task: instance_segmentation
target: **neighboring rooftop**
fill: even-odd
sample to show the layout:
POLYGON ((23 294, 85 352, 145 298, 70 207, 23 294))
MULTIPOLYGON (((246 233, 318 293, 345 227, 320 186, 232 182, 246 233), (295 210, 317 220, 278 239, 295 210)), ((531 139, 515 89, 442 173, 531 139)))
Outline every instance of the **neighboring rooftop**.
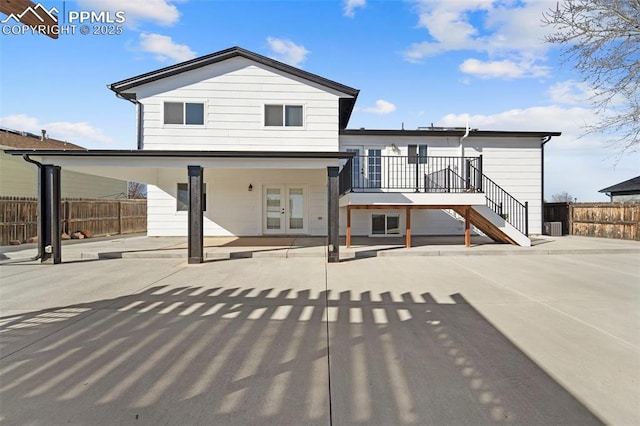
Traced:
POLYGON ((630 192, 635 192, 640 193, 640 176, 638 176, 619 183, 600 190, 599 193, 609 193, 630 192))
POLYGON ((40 136, 32 133, 14 130, 0 127, 0 146, 12 147, 22 149, 49 150, 86 150, 82 147, 65 141, 49 138, 44 130, 40 136))

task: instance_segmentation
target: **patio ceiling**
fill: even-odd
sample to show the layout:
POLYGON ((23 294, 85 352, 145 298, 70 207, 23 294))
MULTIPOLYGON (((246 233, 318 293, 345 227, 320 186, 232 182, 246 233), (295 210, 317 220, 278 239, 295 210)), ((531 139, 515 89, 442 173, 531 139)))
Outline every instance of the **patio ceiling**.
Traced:
POLYGON ((64 170, 70 170, 93 175, 151 184, 156 184, 163 169, 185 169, 189 166, 200 166, 204 168, 249 169, 322 169, 333 166, 339 166, 341 160, 351 158, 354 154, 339 152, 312 152, 202 151, 153 151, 107 150, 66 151, 54 150, 12 150, 4 150, 7 154, 26 157, 39 163, 59 166, 64 170))

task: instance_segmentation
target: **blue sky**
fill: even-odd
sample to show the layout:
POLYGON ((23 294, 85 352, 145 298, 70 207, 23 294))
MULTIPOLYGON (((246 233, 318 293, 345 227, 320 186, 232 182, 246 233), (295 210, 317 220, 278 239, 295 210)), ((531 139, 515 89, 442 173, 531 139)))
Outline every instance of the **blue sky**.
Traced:
POLYGON ((606 200, 597 190, 640 174, 640 153, 619 157, 604 138, 592 135, 580 138, 582 124, 595 121, 587 101, 590 91, 569 64, 561 65, 558 49, 542 41, 547 28, 540 26, 542 11, 555 6, 556 0, 446 0, 373 1, 369 0, 325 1, 84 0, 63 2, 43 0, 42 5, 68 11, 124 11, 126 19, 120 35, 62 35, 57 41, 41 35, 0 34, 0 126, 37 133, 46 128, 51 136, 94 149, 135 149, 135 106, 115 97, 106 85, 135 75, 237 45, 361 90, 349 127, 411 129, 421 126, 466 126, 487 130, 534 130, 563 132, 563 136, 552 140, 546 147, 546 198, 565 190, 580 201, 606 200))

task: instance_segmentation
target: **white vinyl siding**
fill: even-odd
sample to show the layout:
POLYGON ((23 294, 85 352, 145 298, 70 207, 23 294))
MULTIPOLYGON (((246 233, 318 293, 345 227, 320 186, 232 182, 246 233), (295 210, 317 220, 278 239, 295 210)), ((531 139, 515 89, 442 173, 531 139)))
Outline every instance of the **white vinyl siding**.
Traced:
MULTIPOLYGON (((306 217, 307 221, 306 230, 309 235, 326 235, 327 229, 327 174, 326 169, 308 170, 213 169, 212 169, 205 169, 204 178, 207 190, 206 209, 204 216, 204 236, 249 236, 262 235, 263 187, 269 185, 290 185, 295 188, 304 186, 306 193, 307 212, 306 217), (253 190, 247 190, 250 183, 253 190)), ((187 170, 169 169, 161 174, 158 186, 148 185, 148 236, 178 236, 187 235, 187 227, 188 211, 176 211, 177 182, 184 182, 187 170)))
MULTIPOLYGON (((361 136, 351 135, 340 137, 341 151, 364 146, 372 149, 376 148, 381 150, 383 156, 409 156, 409 145, 416 145, 419 153, 421 144, 428 148, 428 156, 447 156, 460 157, 463 152, 465 157, 483 157, 483 173, 522 203, 529 202, 529 231, 531 235, 541 234, 542 230, 541 216, 542 212, 542 203, 541 192, 542 188, 541 175, 542 169, 541 158, 540 139, 533 137, 498 137, 494 138, 484 137, 469 137, 463 140, 464 151, 460 146, 460 138, 436 136, 431 137, 397 136, 361 136), (391 148, 394 144, 396 149, 391 148)), ((365 235, 370 230, 367 222, 358 228, 359 235, 365 235)), ((435 231, 435 226, 423 231, 430 233, 435 231)), ((417 229, 413 231, 417 236, 421 231, 417 229)), ((446 230, 452 228, 445 225, 446 230)), ((418 220, 415 225, 420 226, 418 220)))
POLYGON ((299 151, 338 151, 339 99, 342 94, 242 58, 235 58, 144 85, 136 89, 138 101, 144 105, 143 149, 160 150, 178 149, 182 150, 299 151), (163 105, 167 102, 202 102, 204 106, 204 126, 192 126, 163 125, 163 105), (283 115, 283 127, 265 126, 265 105, 280 105, 297 107, 288 112, 290 126, 286 126, 286 114, 283 115))
MULTIPOLYGON (((411 213, 411 227, 413 236, 429 235, 464 235, 464 221, 458 217, 452 211, 424 209, 414 209, 411 213)), ((357 209, 351 211, 351 227, 353 236, 367 236, 372 235, 372 214, 397 215, 399 222, 399 232, 395 236, 406 236, 406 214, 404 210, 382 209, 371 210, 357 209)), ((340 208, 340 235, 346 235, 346 207, 340 208)))

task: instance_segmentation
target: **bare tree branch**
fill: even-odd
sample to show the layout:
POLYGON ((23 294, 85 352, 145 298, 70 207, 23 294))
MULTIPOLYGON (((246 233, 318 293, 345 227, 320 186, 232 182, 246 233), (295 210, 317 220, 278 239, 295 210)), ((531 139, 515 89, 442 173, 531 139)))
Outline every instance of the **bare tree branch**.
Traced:
POLYGON ((552 196, 552 202, 573 202, 576 200, 572 195, 565 191, 563 192, 557 193, 553 195, 552 196))
POLYGON ((590 101, 598 116, 598 122, 585 126, 585 134, 598 133, 605 135, 620 155, 640 150, 640 95, 639 91, 640 79, 640 0, 562 0, 552 9, 543 14, 543 25, 554 27, 554 32, 546 36, 546 42, 561 45, 564 63, 573 65, 593 91, 590 101))
POLYGON ((147 188, 146 184, 135 182, 128 182, 128 199, 143 199, 147 198, 147 188))

